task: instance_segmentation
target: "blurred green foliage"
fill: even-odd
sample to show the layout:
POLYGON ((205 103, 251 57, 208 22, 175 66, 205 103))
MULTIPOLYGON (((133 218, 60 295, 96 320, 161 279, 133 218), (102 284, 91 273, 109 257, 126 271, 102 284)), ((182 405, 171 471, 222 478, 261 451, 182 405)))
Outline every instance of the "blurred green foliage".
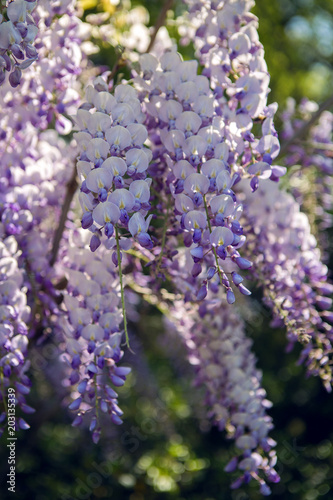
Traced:
POLYGON ((264 46, 268 68, 271 75, 271 101, 277 101, 282 108, 287 97, 292 96, 298 101, 305 96, 320 102, 332 93, 333 71, 333 3, 329 0, 269 0, 257 0, 254 12, 259 17, 259 33, 260 39, 264 46))

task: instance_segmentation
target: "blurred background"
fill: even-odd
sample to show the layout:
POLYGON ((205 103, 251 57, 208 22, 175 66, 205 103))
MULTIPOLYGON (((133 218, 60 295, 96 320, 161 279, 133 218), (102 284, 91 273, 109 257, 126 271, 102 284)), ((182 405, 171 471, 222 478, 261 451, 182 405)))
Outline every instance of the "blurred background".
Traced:
MULTIPOLYGON (((135 355, 127 351, 123 362, 134 368, 124 388, 119 389, 119 403, 124 412, 124 424, 120 427, 109 424, 98 445, 93 445, 89 431, 71 427, 71 416, 58 405, 64 395, 54 382, 57 376, 56 350, 53 345, 33 346, 32 355, 33 389, 28 403, 38 411, 28 419, 31 427, 28 431, 19 431, 16 445, 17 463, 17 492, 14 496, 16 500, 71 500, 75 499, 152 500, 256 500, 260 498, 255 484, 240 491, 229 491, 233 476, 222 471, 232 455, 232 447, 216 429, 210 427, 202 407, 203 393, 192 387, 192 367, 186 363, 180 340, 165 334, 161 314, 146 302, 132 304, 141 311, 139 320, 130 331, 131 345, 135 355)), ((319 379, 305 379, 305 369, 296 364, 298 350, 286 354, 285 331, 269 328, 270 314, 260 303, 261 296, 259 291, 253 297, 246 320, 247 333, 253 340, 253 350, 258 358, 258 366, 263 372, 263 384, 273 405, 270 411, 276 426, 271 436, 277 441, 278 471, 282 477, 281 483, 272 486, 272 499, 329 500, 333 498, 333 396, 325 392, 319 379)), ((257 0, 254 11, 260 21, 259 35, 266 51, 266 59, 271 76, 270 102, 277 101, 282 111, 290 95, 298 102, 305 97, 321 103, 332 94, 333 32, 333 2, 327 0, 257 0)), ((106 26, 112 23, 115 28, 114 39, 129 28, 128 13, 136 7, 136 16, 142 16, 148 26, 155 25, 162 3, 154 1, 81 0, 83 16, 90 23, 96 13, 102 15, 106 26)), ((93 63, 112 68, 119 56, 120 47, 111 46, 96 29, 93 35, 101 50, 92 56, 93 63)), ((185 10, 181 2, 175 2, 174 11, 168 13, 168 26, 171 36, 179 40, 178 27, 173 20, 185 10)), ((2 436, 0 454, 2 483, 7 472, 7 457, 6 440, 2 436)), ((193 55, 191 47, 184 47, 179 49, 187 59, 193 55)), ((2 488, 2 499, 12 498, 13 494, 2 488)), ((126 74, 126 68, 120 68, 119 73, 126 74)), ((138 321, 133 311, 131 319, 138 321)))

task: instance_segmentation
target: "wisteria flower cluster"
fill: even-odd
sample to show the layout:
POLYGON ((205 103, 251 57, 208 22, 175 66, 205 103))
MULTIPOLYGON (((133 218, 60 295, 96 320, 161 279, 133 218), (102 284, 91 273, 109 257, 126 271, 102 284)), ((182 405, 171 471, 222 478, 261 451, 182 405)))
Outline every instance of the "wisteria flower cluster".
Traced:
POLYGON ((94 442, 98 442, 101 433, 100 420, 100 412, 108 413, 113 423, 117 425, 122 423, 121 417, 123 413, 118 405, 117 394, 111 386, 118 387, 124 384, 130 368, 122 366, 117 366, 123 355, 121 348, 121 341, 122 333, 120 327, 122 318, 119 281, 115 268, 105 250, 104 257, 95 258, 86 246, 82 237, 74 232, 70 236, 73 244, 63 259, 64 269, 64 274, 68 281, 68 286, 64 295, 64 311, 60 317, 61 327, 65 335, 65 344, 63 348, 63 358, 70 368, 69 379, 70 385, 77 387, 73 395, 74 401, 69 405, 69 409, 77 412, 73 425, 80 425, 85 415, 90 413, 90 422, 89 427, 94 442))
MULTIPOLYGON (((1 297, 0 316, 0 333, 1 337, 0 350, 0 364, 2 377, 4 377, 6 387, 9 381, 15 379, 15 385, 17 392, 17 397, 23 412, 28 414, 34 412, 34 409, 27 405, 25 397, 30 391, 31 383, 26 373, 29 367, 29 362, 26 357, 28 344, 28 325, 30 318, 30 309, 27 303, 27 299, 23 284, 23 274, 18 264, 19 254, 17 243, 12 235, 1 241, 0 252, 0 293, 1 297)), ((18 422, 20 429, 25 429, 29 428, 29 424, 21 417, 18 422)), ((0 416, 2 423, 7 415, 3 412, 0 416)), ((1 402, 5 404, 4 394, 1 394, 1 402)))
MULTIPOLYGON (((231 259, 242 269, 250 268, 251 262, 241 257, 237 249, 241 247, 245 240, 239 220, 242 210, 232 189, 233 185, 239 180, 239 176, 231 171, 229 156, 229 147, 223 136, 223 123, 214 111, 214 97, 206 77, 197 74, 197 61, 182 61, 177 53, 169 51, 158 61, 151 55, 142 56, 141 63, 142 78, 137 81, 141 94, 146 93, 145 102, 149 118, 148 129, 155 142, 161 143, 161 147, 155 151, 155 157, 163 160, 170 170, 166 177, 166 187, 174 198, 175 215, 177 222, 175 226, 176 233, 184 233, 184 245, 190 248, 190 253, 194 263, 193 274, 197 276, 202 272, 202 262, 213 263, 209 271, 209 280, 217 273, 227 292, 227 300, 231 303, 235 301, 232 289, 222 277, 222 264, 227 258, 231 259)), ((206 285, 199 287, 197 295, 198 300, 204 299, 207 293, 206 285)))
MULTIPOLYGON (((25 319, 19 323, 21 331, 19 335, 25 335, 17 349, 17 355, 21 363, 11 370, 7 362, 2 365, 2 371, 6 372, 5 387, 11 384, 20 384, 22 394, 29 394, 31 384, 25 372, 28 368, 29 339, 35 337, 43 341, 45 331, 56 324, 60 297, 59 292, 54 286, 60 281, 52 262, 59 244, 53 245, 53 257, 51 253, 55 225, 59 223, 62 208, 59 199, 65 196, 66 186, 71 185, 71 170, 77 151, 73 143, 67 143, 58 135, 65 130, 57 125, 61 120, 70 121, 57 111, 68 112, 79 105, 79 94, 75 87, 76 75, 81 73, 80 61, 85 62, 79 47, 79 33, 82 23, 74 15, 73 2, 67 2, 59 8, 58 2, 45 2, 41 0, 34 14, 39 17, 39 51, 45 58, 41 64, 27 68, 20 86, 20 92, 14 91, 7 80, 0 89, 2 104, 0 110, 1 137, 0 144, 1 166, 0 201, 1 233, 3 242, 11 242, 10 248, 16 261, 19 289, 31 313, 21 313, 18 307, 22 300, 17 302, 16 310, 7 319, 7 324, 19 320, 22 314, 25 319), (68 40, 63 42, 60 50, 54 55, 51 36, 57 47, 67 26, 68 40), (46 130, 54 119, 56 130, 46 130), (71 65, 73 72, 64 71, 71 65), (60 19, 57 13, 64 14, 60 19)), ((11 352, 11 338, 18 340, 17 331, 12 328, 7 338, 2 338, 1 345, 7 355, 11 352)), ((19 396, 17 403, 24 413, 26 406, 25 400, 19 396)), ((6 274, 11 280, 11 272, 8 267, 6 274)), ((3 296, 3 305, 9 299, 3 296)), ((20 296, 17 291, 15 302, 20 296)), ((11 362, 16 360, 10 356, 11 362)))
POLYGON ((261 475, 265 475, 269 481, 278 482, 279 476, 273 467, 276 463, 276 454, 272 449, 276 443, 267 435, 273 426, 271 418, 266 415, 266 409, 272 405, 265 397, 265 391, 261 386, 261 374, 255 367, 255 356, 250 352, 251 342, 245 335, 242 319, 225 304, 221 309, 219 301, 211 301, 204 319, 189 305, 185 306, 186 316, 184 314, 184 304, 176 301, 170 318, 166 321, 182 335, 188 352, 189 360, 196 372, 195 385, 203 385, 207 391, 205 403, 208 409, 208 415, 221 431, 226 430, 228 439, 234 439, 238 453, 226 466, 225 471, 233 472, 237 469, 241 474, 230 487, 236 488, 254 478, 260 485, 260 492, 264 495, 270 495, 270 489, 261 475), (220 358, 224 360, 223 364, 220 363, 220 358))
POLYGON ((20 83, 23 70, 29 67, 38 57, 37 51, 33 43, 36 37, 38 30, 33 17, 32 12, 38 2, 31 0, 14 0, 6 2, 5 12, 0 12, 0 85, 2 85, 6 78, 6 72, 9 73, 9 82, 12 87, 17 87, 20 83))
MULTIPOLYGON (((93 232, 90 243, 91 250, 95 251, 100 244, 100 238, 102 231, 109 240, 115 233, 118 244, 122 246, 118 232, 118 225, 129 231, 143 247, 151 248, 153 244, 147 232, 151 216, 145 218, 150 207, 150 179, 145 177, 152 155, 151 151, 143 145, 147 138, 147 131, 142 122, 144 117, 134 89, 128 85, 117 85, 113 97, 108 91, 107 84, 101 79, 94 86, 87 89, 88 100, 78 112, 76 119, 81 131, 75 134, 80 150, 77 166, 82 182, 79 198, 84 212, 82 219, 82 227, 93 232)), ((117 247, 114 237, 110 242, 110 248, 117 247)), ((113 258, 116 263, 119 256, 114 252, 113 258)))
POLYGON ((238 305, 249 298, 256 285, 263 290, 264 302, 272 311, 274 326, 285 326, 290 349, 297 340, 304 346, 299 359, 310 375, 320 376, 328 392, 332 387, 332 284, 315 236, 317 217, 308 217, 294 179, 302 180, 314 166, 328 179, 312 199, 330 209, 328 197, 332 171, 332 114, 319 112, 311 103, 302 103, 299 119, 290 100, 285 116, 282 149, 273 123, 277 105, 267 103, 270 79, 257 30, 258 20, 251 12, 253 0, 185 0, 188 12, 180 28, 182 44, 193 43, 196 59, 184 60, 164 27, 163 35, 145 29, 145 43, 137 45, 143 25, 132 21, 121 63, 126 73, 118 74, 119 65, 109 69, 94 67, 87 56, 98 51, 91 41, 99 37, 116 44, 115 28, 97 28, 101 15, 91 17, 94 29, 80 20, 80 10, 75 0, 14 0, 3 5, 0 17, 0 234, 0 333, 1 423, 6 419, 5 390, 15 385, 19 428, 28 429, 30 424, 21 415, 35 412, 29 404, 30 388, 35 381, 29 370, 30 345, 56 344, 62 368, 57 381, 66 389, 64 403, 74 415, 73 426, 88 426, 95 444, 100 440, 104 426, 121 424, 123 413, 118 404, 117 388, 123 386, 132 368, 122 365, 125 341, 129 349, 131 340, 127 320, 129 308, 133 325, 140 313, 133 298, 139 296, 160 309, 166 317, 166 333, 175 331, 171 341, 184 344, 194 372, 194 386, 204 386, 208 418, 235 443, 235 453, 224 469, 236 474, 232 489, 256 480, 262 495, 270 495, 269 482, 278 483, 272 418, 266 413, 270 406, 238 305), (308 131, 310 114, 310 144, 300 144, 302 130, 308 131), (290 194, 281 185, 281 176, 285 186, 290 181, 290 194), (295 162, 302 166, 295 175, 295 162))
POLYGON ((333 286, 327 279, 328 268, 321 261, 321 256, 315 238, 311 235, 309 222, 305 214, 300 211, 299 206, 290 195, 280 190, 276 184, 266 184, 258 189, 261 196, 261 206, 257 206, 249 196, 246 216, 249 224, 252 228, 252 236, 248 240, 248 251, 256 260, 257 264, 253 269, 253 273, 264 290, 265 301, 272 309, 277 323, 285 323, 290 349, 297 340, 305 345, 300 358, 306 364, 308 373, 321 377, 328 391, 332 391, 332 372, 331 367, 333 348, 333 329, 332 324, 333 316, 331 311, 333 286), (266 244, 269 240, 269 252, 266 244))
POLYGON ((309 217, 311 227, 324 249, 327 247, 322 230, 332 226, 332 199, 331 194, 333 166, 332 150, 331 146, 333 130, 333 116, 331 112, 325 109, 322 113, 315 102, 304 99, 297 108, 294 99, 288 98, 287 107, 283 113, 283 125, 282 136, 285 141, 284 154, 284 164, 289 167, 289 179, 290 188, 295 198, 309 217), (318 121, 314 120, 312 128, 307 126, 309 120, 313 120, 318 114, 318 121), (314 202, 316 206, 315 212, 311 208, 314 202), (297 141, 291 140, 296 135, 297 141))
POLYGON ((238 169, 241 175, 245 171, 249 175, 252 191, 256 190, 259 184, 259 179, 269 179, 276 180, 285 173, 285 169, 271 164, 278 155, 280 147, 273 120, 277 108, 276 103, 267 106, 267 97, 269 90, 269 76, 262 46, 259 41, 257 30, 258 20, 250 11, 254 3, 252 0, 247 1, 219 2, 210 1, 199 3, 189 0, 190 17, 193 23, 188 36, 193 39, 199 61, 204 67, 203 74, 208 77, 218 103, 217 112, 223 119, 224 127, 224 134, 234 156, 234 160, 238 160, 238 169), (256 137, 253 131, 253 123, 258 120, 262 122, 261 135, 256 137))

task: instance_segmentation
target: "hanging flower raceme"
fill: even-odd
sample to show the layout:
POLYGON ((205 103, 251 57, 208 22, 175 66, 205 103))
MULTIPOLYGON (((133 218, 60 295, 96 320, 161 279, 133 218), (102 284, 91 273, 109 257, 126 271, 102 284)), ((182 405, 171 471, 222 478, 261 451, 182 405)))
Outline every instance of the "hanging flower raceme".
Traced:
POLYGON ((261 374, 255 367, 256 360, 250 350, 252 341, 245 337, 244 324, 237 314, 226 305, 222 306, 220 300, 207 303, 207 310, 204 319, 198 312, 198 308, 180 301, 175 301, 172 307, 167 321, 168 327, 173 326, 184 340, 190 362, 196 371, 195 386, 204 386, 206 393, 205 403, 208 408, 208 415, 221 431, 225 430, 229 439, 235 440, 236 454, 224 469, 228 472, 238 471, 242 474, 233 482, 231 488, 237 488, 255 479, 260 485, 260 492, 264 495, 270 495, 270 490, 265 480, 278 483, 279 477, 274 468, 276 461, 276 454, 272 449, 276 444, 268 435, 273 426, 271 418, 265 412, 272 404, 265 398, 266 392, 261 386, 261 374))
MULTIPOLYGON (((31 383, 26 373, 29 373, 30 363, 26 360, 29 354, 28 347, 28 335, 39 341, 46 338, 45 331, 49 331, 57 321, 59 292, 53 285, 59 281, 55 271, 50 264, 51 249, 53 234, 60 212, 59 201, 62 197, 69 171, 70 157, 72 153, 69 146, 52 131, 40 135, 35 151, 35 162, 28 158, 24 170, 19 166, 13 166, 7 171, 10 175, 1 176, 0 213, 2 238, 6 248, 3 252, 1 277, 2 283, 3 323, 1 327, 1 362, 5 383, 3 387, 16 387, 16 399, 23 412, 31 414, 34 410, 26 404, 25 397, 30 391, 31 383), (49 156, 43 156, 46 149, 49 156)), ((30 426, 20 417, 17 423, 24 430, 30 426)))
POLYGON ((123 355, 121 348, 122 333, 119 328, 122 320, 122 312, 120 304, 120 288, 118 276, 115 266, 108 257, 108 252, 104 249, 96 255, 91 253, 83 235, 78 230, 70 233, 70 249, 63 254, 61 261, 61 267, 68 281, 68 285, 64 295, 64 301, 63 310, 60 315, 60 325, 63 331, 64 347, 63 358, 69 370, 69 383, 72 387, 72 395, 74 399, 68 408, 76 412, 73 426, 79 426, 87 416, 94 443, 99 441, 101 430, 101 412, 109 415, 112 422, 118 425, 122 423, 121 417, 123 413, 118 406, 117 395, 115 388, 123 385, 131 368, 117 366, 123 355))
MULTIPOLYGON (((237 268, 245 269, 250 267, 251 263, 240 256, 238 249, 244 244, 245 238, 239 219, 242 209, 236 198, 233 187, 240 177, 233 169, 233 160, 230 156, 230 148, 225 141, 223 120, 214 111, 214 97, 209 87, 209 81, 205 76, 197 75, 197 61, 183 61, 176 52, 166 52, 159 61, 151 55, 141 56, 141 77, 136 78, 135 83, 143 100, 148 116, 147 121, 150 136, 154 142, 162 145, 158 150, 158 158, 163 155, 168 166, 164 189, 164 194, 170 192, 174 200, 174 211, 176 222, 174 229, 178 234, 183 233, 185 246, 189 247, 193 265, 192 275, 197 277, 204 271, 207 277, 198 281, 197 300, 203 300, 207 292, 207 281, 216 275, 227 292, 227 299, 231 304, 234 300, 234 295, 229 281, 223 272, 225 267, 230 271, 229 261, 237 268)), ((157 170, 156 183, 160 181, 157 170)))
MULTIPOLYGON (((126 229, 143 247, 150 248, 154 245, 148 233, 151 216, 146 217, 150 207, 150 189, 151 179, 147 178, 147 169, 152 156, 150 150, 144 146, 147 136, 146 127, 142 124, 144 117, 135 89, 128 85, 122 84, 115 87, 113 95, 109 93, 107 84, 100 78, 95 81, 94 87, 88 87, 86 94, 87 102, 79 109, 75 119, 80 130, 75 136, 80 150, 77 163, 77 169, 82 183, 79 199, 83 211, 82 227, 92 232, 90 247, 94 252, 100 244, 103 234, 107 237, 109 248, 116 248, 118 239, 121 248, 128 249, 131 245, 130 239, 125 237, 120 239, 126 229)), ((119 256, 115 250, 113 259, 116 263, 119 256)))
POLYGON ((5 236, 14 235, 21 253, 17 262, 23 272, 28 304, 41 313, 32 318, 29 335, 41 335, 42 327, 49 327, 52 314, 57 312, 57 304, 59 293, 54 286, 57 281, 57 276, 50 262, 55 255, 52 248, 54 233, 57 229, 68 182, 72 176, 76 151, 73 143, 66 143, 60 139, 58 133, 68 133, 71 129, 71 122, 62 115, 74 112, 80 99, 76 80, 85 64, 85 56, 82 52, 82 22, 75 16, 74 1, 40 0, 33 14, 39 26, 38 43, 41 60, 39 64, 26 69, 19 93, 13 90, 6 81, 0 89, 1 98, 0 121, 0 153, 1 157, 0 176, 0 216, 5 236), (54 120, 56 130, 46 130, 54 120))
POLYGON ((34 308, 40 307, 39 320, 32 318, 29 331, 30 337, 42 326, 49 326, 50 314, 57 311, 57 300, 59 293, 53 286, 58 280, 55 272, 50 263, 55 228, 58 224, 61 210, 61 201, 65 197, 66 186, 74 166, 75 148, 58 137, 56 131, 48 131, 38 135, 39 139, 32 150, 34 158, 25 158, 24 170, 20 165, 8 167, 5 175, 1 176, 0 209, 0 217, 3 234, 15 238, 20 252, 18 264, 23 273, 28 305, 34 308))
MULTIPOLYGON (((18 265, 19 252, 14 236, 4 237, 0 244, 0 368, 1 382, 0 399, 4 404, 6 411, 7 391, 8 387, 15 388, 15 395, 16 403, 25 414, 33 413, 35 410, 26 404, 25 396, 30 392, 31 383, 25 372, 30 367, 27 360, 28 340, 28 329, 27 324, 30 319, 30 309, 27 305, 26 295, 23 284, 23 274, 18 265)), ((17 419, 18 425, 22 430, 30 427, 21 417, 17 419)), ((0 418, 0 423, 4 422, 6 415, 2 414, 0 418)))
POLYGON ((269 76, 262 46, 259 41, 257 32, 258 20, 250 11, 254 4, 252 0, 248 1, 238 0, 234 1, 228 0, 221 2, 196 2, 192 0, 185 0, 189 7, 189 16, 191 28, 188 34, 194 41, 198 59, 204 67, 203 74, 207 76, 214 91, 216 111, 223 119, 225 139, 238 165, 238 173, 250 178, 251 189, 255 191, 258 187, 260 179, 270 179, 276 181, 285 173, 285 168, 272 165, 280 150, 279 141, 274 127, 273 118, 277 108, 276 103, 267 106, 269 76), (261 134, 256 136, 252 127, 257 122, 262 123, 261 134))
MULTIPOLYGON (((19 93, 13 90, 7 81, 0 87, 1 108, 0 113, 0 139, 1 175, 10 176, 11 167, 19 167, 26 168, 27 163, 39 159, 40 155, 36 151, 37 143, 41 132, 51 128, 54 122, 57 133, 67 134, 71 131, 72 123, 67 117, 75 112, 80 103, 79 87, 77 80, 85 65, 84 40, 83 24, 75 15, 74 0, 65 1, 51 0, 40 0, 33 14, 39 27, 36 43, 38 43, 40 59, 38 63, 25 70, 19 93)), ((54 141, 50 141, 53 150, 54 141)))
POLYGON ((288 98, 287 107, 282 114, 283 129, 281 135, 285 145, 282 151, 284 155, 283 162, 288 167, 288 173, 291 192, 307 214, 310 221, 312 230, 321 244, 322 248, 326 249, 328 245, 322 230, 332 226, 332 205, 333 183, 332 177, 333 171, 332 145, 333 141, 333 114, 327 110, 323 111, 315 124, 308 130, 307 124, 318 110, 318 105, 314 102, 303 99, 297 107, 294 99, 288 98))
POLYGON ((263 183, 259 190, 260 199, 254 199, 250 193, 247 198, 245 215, 253 233, 249 237, 245 249, 251 257, 255 257, 253 272, 259 283, 263 288, 265 302, 273 311, 277 323, 286 325, 290 349, 297 340, 305 346, 301 354, 300 360, 305 362, 309 375, 320 375, 327 390, 331 391, 332 379, 332 370, 333 314, 331 310, 333 285, 327 282, 327 267, 321 263, 321 257, 315 238, 311 234, 309 222, 306 215, 300 211, 299 206, 291 196, 280 190, 275 183, 263 183))
POLYGON ((23 70, 29 67, 38 57, 37 51, 33 44, 38 32, 32 13, 36 6, 37 1, 19 0, 14 0, 6 2, 5 16, 0 13, 0 87, 6 79, 6 73, 10 73, 8 80, 11 87, 17 87, 20 83, 23 70))
POLYGON ((73 165, 76 151, 71 143, 66 143, 57 135, 65 130, 56 124, 67 123, 67 134, 71 128, 71 122, 60 113, 73 112, 79 101, 79 93, 72 87, 77 87, 76 78, 81 72, 80 64, 86 60, 80 46, 81 21, 74 16, 73 1, 40 0, 34 12, 35 19, 39 26, 38 42, 39 50, 42 59, 39 64, 26 70, 20 92, 14 91, 6 81, 0 89, 2 104, 0 111, 0 153, 1 157, 0 176, 0 214, 4 233, 15 237, 22 252, 18 263, 31 277, 34 284, 27 282, 29 304, 37 299, 35 294, 44 301, 45 310, 49 309, 50 294, 54 297, 56 293, 51 282, 54 272, 49 265, 52 240, 54 231, 57 226, 67 185, 72 175, 73 165), (45 131, 54 119, 57 131, 51 130, 45 131))
MULTIPOLYGON (((13 90, 9 80, 4 82, 0 89, 1 100, 0 119, 0 153, 1 157, 0 176, 0 208, 1 230, 4 241, 13 241, 17 249, 15 256, 20 292, 14 293, 17 306, 26 304, 34 311, 26 327, 26 320, 19 321, 20 313, 15 306, 2 331, 2 344, 7 350, 6 356, 1 358, 6 378, 10 371, 17 387, 16 398, 26 413, 33 411, 24 401, 24 396, 30 391, 30 382, 25 373, 29 366, 25 361, 27 346, 27 328, 31 337, 36 334, 43 335, 45 327, 49 329, 56 314, 59 293, 53 285, 57 275, 50 265, 51 249, 54 231, 57 226, 68 180, 71 176, 75 151, 72 146, 59 139, 58 134, 51 130, 44 132, 54 118, 57 122, 62 112, 68 113, 74 101, 77 107, 78 92, 72 89, 76 84, 76 74, 81 72, 79 66, 83 58, 80 48, 79 21, 73 14, 73 1, 41 0, 32 15, 39 25, 38 46, 43 61, 26 69, 19 93, 13 90), (63 38, 65 28, 68 36, 63 38), (59 19, 59 14, 63 14, 63 18, 59 19), (50 43, 52 35, 54 44, 50 43)), ((10 292, 7 288, 11 275, 8 269, 8 279, 4 285, 4 293, 10 292)), ((22 428, 28 427, 26 423, 18 421, 22 428)), ((11 2, 9 6, 14 6, 20 2, 11 2)), ((25 19, 30 23, 30 14, 25 19)), ((12 310, 12 304, 7 306, 12 310)))

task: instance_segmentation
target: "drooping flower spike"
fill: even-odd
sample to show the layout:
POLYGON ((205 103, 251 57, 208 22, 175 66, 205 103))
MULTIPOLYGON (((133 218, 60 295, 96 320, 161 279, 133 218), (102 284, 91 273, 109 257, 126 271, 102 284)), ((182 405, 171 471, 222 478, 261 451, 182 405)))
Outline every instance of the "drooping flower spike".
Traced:
MULTIPOLYGON (((36 411, 26 403, 25 396, 30 393, 31 382, 26 373, 29 367, 27 359, 28 349, 28 324, 30 320, 30 308, 27 304, 27 298, 24 289, 23 274, 19 267, 18 261, 20 254, 14 236, 4 237, 0 244, 0 370, 1 386, 0 399, 6 410, 7 391, 8 387, 15 388, 15 396, 17 408, 28 414, 36 411)), ((17 418, 18 426, 22 429, 29 429, 29 424, 21 417, 17 418)), ((0 414, 0 422, 4 421, 5 415, 0 414)))
MULTIPOLYGON (((251 262, 242 258, 237 250, 244 244, 245 238, 239 219, 243 208, 237 201, 233 188, 240 176, 235 172, 229 146, 225 140, 223 122, 214 110, 214 96, 209 87, 209 81, 205 76, 197 75, 197 61, 182 61, 177 52, 166 52, 159 61, 151 55, 141 56, 141 75, 135 79, 135 84, 138 89, 146 111, 149 136, 157 148, 153 155, 159 162, 162 157, 167 166, 164 176, 164 185, 156 187, 164 192, 164 197, 173 197, 175 224, 172 229, 178 234, 183 234, 185 246, 190 248, 190 254, 193 261, 192 275, 199 276, 196 299, 201 300, 205 298, 207 287, 203 277, 213 265, 220 282, 226 288, 227 300, 231 303, 235 300, 230 283, 224 276, 224 267, 230 273, 230 260, 232 269, 245 269, 251 266, 251 262)), ((152 172, 153 182, 160 183, 159 171, 152 172)))
POLYGON ((258 38, 258 18, 250 12, 255 2, 251 1, 236 0, 197 2, 193 0, 185 0, 189 7, 190 36, 193 40, 198 59, 204 67, 203 74, 207 76, 214 91, 216 111, 223 121, 225 139, 239 167, 239 174, 249 177, 252 191, 257 190, 260 179, 270 179, 276 181, 285 173, 285 168, 273 164, 280 151, 279 141, 274 127, 273 118, 277 108, 276 102, 267 106, 267 97, 269 90, 269 76, 265 60, 263 47, 258 38), (255 136, 253 125, 258 122, 262 124, 260 136, 255 136))
MULTIPOLYGON (((30 390, 31 383, 28 377, 29 363, 26 359, 29 354, 28 338, 35 337, 38 342, 46 339, 45 331, 52 329, 57 321, 58 305, 61 298, 54 285, 60 280, 50 262, 52 242, 57 227, 68 182, 74 167, 75 149, 72 143, 65 143, 57 133, 65 130, 57 125, 63 117, 59 111, 66 114, 78 105, 79 97, 77 90, 72 89, 78 76, 81 72, 80 63, 84 64, 85 58, 80 49, 80 36, 81 22, 74 16, 73 1, 64 2, 40 0, 33 14, 39 25, 38 43, 39 53, 43 60, 38 64, 26 68, 19 92, 13 90, 7 79, 0 88, 1 101, 0 118, 0 212, 2 241, 9 253, 5 259, 1 280, 3 289, 2 299, 8 315, 3 317, 1 361, 5 381, 1 388, 1 398, 7 397, 3 392, 10 383, 17 387, 16 398, 23 412, 32 413, 33 409, 28 406, 24 399, 30 390), (54 119, 58 130, 45 130, 54 119), (60 43, 63 33, 64 29, 69 37, 60 43), (53 37, 54 47, 50 42, 53 37)), ((29 428, 18 413, 18 425, 22 428, 29 428)), ((10 2, 11 9, 20 2, 10 2)), ((27 14, 27 23, 32 22, 27 14)))
POLYGON ((283 127, 281 136, 286 144, 282 151, 284 164, 289 167, 288 178, 290 189, 295 198, 309 217, 312 232, 320 243, 321 248, 325 251, 329 244, 324 230, 333 225, 332 210, 333 182, 332 176, 333 172, 332 144, 333 136, 333 114, 328 110, 324 110, 310 129, 306 127, 307 123, 320 109, 315 102, 305 99, 297 106, 293 99, 289 97, 286 108, 282 114, 283 127), (296 144, 292 140, 295 134, 301 134, 296 144))
POLYGON ((60 314, 60 324, 64 341, 63 358, 66 364, 73 400, 69 405, 69 409, 77 413, 72 425, 79 426, 83 421, 88 419, 93 441, 98 442, 101 432, 101 413, 108 414, 112 422, 119 426, 122 422, 121 417, 123 413, 118 405, 116 389, 124 384, 130 368, 117 366, 123 355, 121 348, 122 333, 120 329, 120 324, 122 320, 121 297, 118 273, 105 248, 97 254, 92 254, 86 242, 86 237, 77 230, 69 234, 70 248, 68 252, 64 249, 61 269, 68 280, 68 286, 64 294, 64 301, 60 314))
MULTIPOLYGON (((81 101, 80 88, 77 81, 85 67, 86 57, 82 49, 84 35, 82 22, 78 19, 74 7, 75 1, 39 0, 34 12, 35 17, 38 22, 38 43, 39 59, 38 63, 32 65, 24 71, 24 80, 20 87, 20 91, 14 91, 6 79, 0 90, 0 97, 2 105, 0 109, 0 126, 1 130, 0 139, 1 173, 8 177, 13 166, 25 168, 27 164, 39 159, 39 155, 35 151, 40 133, 54 126, 58 134, 65 135, 71 132, 72 123, 67 116, 75 113, 81 101)), ((53 135, 49 139, 53 159, 55 150, 53 135)), ((48 157, 44 146, 43 156, 48 157)), ((68 180, 66 176, 64 183, 68 180)))
MULTIPOLYGON (((188 277, 188 250, 181 249, 178 254, 168 261, 169 273, 175 294, 165 293, 158 293, 150 300, 163 311, 166 328, 165 335, 168 337, 160 342, 177 346, 179 340, 175 334, 183 341, 188 355, 188 359, 194 370, 194 387, 202 386, 207 394, 203 402, 207 408, 207 415, 220 431, 226 431, 227 438, 235 441, 236 450, 233 457, 225 468, 225 472, 239 473, 231 487, 238 488, 254 479, 260 486, 260 492, 264 495, 269 495, 271 491, 266 481, 274 483, 279 482, 280 478, 274 467, 277 459, 274 449, 276 442, 268 435, 273 427, 272 419, 266 412, 273 405, 266 398, 266 393, 261 384, 262 373, 256 369, 256 360, 251 350, 252 341, 246 337, 244 322, 237 311, 224 302, 221 294, 208 293, 206 302, 194 303, 188 300, 188 295, 195 280, 190 281, 188 277)), ((154 277, 144 274, 137 258, 132 263, 133 271, 134 289, 139 291, 141 286, 145 292, 148 288, 154 289, 155 283, 154 277)), ((149 262, 152 258, 150 250, 145 249, 144 254, 149 262)))
POLYGON ((255 260, 251 272, 263 288, 265 303, 272 309, 277 325, 285 324, 290 349, 298 341, 304 345, 299 361, 305 363, 308 374, 320 376, 327 390, 332 391, 333 374, 332 369, 333 337, 333 327, 332 298, 333 286, 328 280, 328 268, 321 261, 321 256, 316 240, 312 234, 307 216, 301 211, 292 196, 279 189, 277 184, 264 182, 259 189, 260 199, 254 201, 251 193, 247 195, 245 216, 249 226, 249 236, 244 250, 255 260))
POLYGON ((143 247, 150 248, 154 245, 148 233, 151 216, 146 217, 150 207, 150 187, 151 181, 146 174, 152 153, 144 145, 147 138, 147 130, 143 124, 144 118, 136 92, 130 85, 121 84, 114 88, 114 95, 109 93, 107 84, 99 77, 93 86, 88 87, 86 94, 87 102, 79 109, 75 119, 80 131, 75 134, 79 147, 77 167, 81 182, 80 203, 83 211, 82 227, 92 232, 90 247, 92 251, 96 251, 104 234, 109 241, 107 246, 114 249, 113 260, 119 259, 116 251, 118 239, 121 248, 128 249, 131 245, 130 239, 121 238, 126 229, 143 247))
POLYGON ((11 1, 6 1, 6 6, 5 17, 0 13, 0 86, 5 82, 7 73, 9 73, 8 83, 14 88, 20 84, 22 71, 29 67, 36 60, 38 56, 37 50, 33 44, 38 32, 32 12, 36 8, 37 1, 19 0, 13 0, 11 1))
POLYGON ((275 483, 280 481, 279 476, 274 468, 277 458, 274 449, 275 441, 269 437, 269 431, 273 428, 272 419, 265 412, 272 405, 266 398, 266 392, 261 386, 261 373, 255 367, 256 360, 250 350, 252 341, 245 336, 243 320, 225 303, 222 307, 219 299, 209 303, 204 318, 198 313, 198 307, 179 301, 175 301, 167 318, 167 328, 173 327, 181 337, 187 349, 189 362, 193 365, 195 372, 195 386, 204 386, 206 393, 205 404, 208 409, 208 416, 221 431, 225 430, 229 439, 235 440, 236 451, 234 456, 226 466, 224 471, 241 473, 230 488, 237 488, 253 479, 259 482, 261 494, 269 495, 271 491, 265 480, 275 483))

